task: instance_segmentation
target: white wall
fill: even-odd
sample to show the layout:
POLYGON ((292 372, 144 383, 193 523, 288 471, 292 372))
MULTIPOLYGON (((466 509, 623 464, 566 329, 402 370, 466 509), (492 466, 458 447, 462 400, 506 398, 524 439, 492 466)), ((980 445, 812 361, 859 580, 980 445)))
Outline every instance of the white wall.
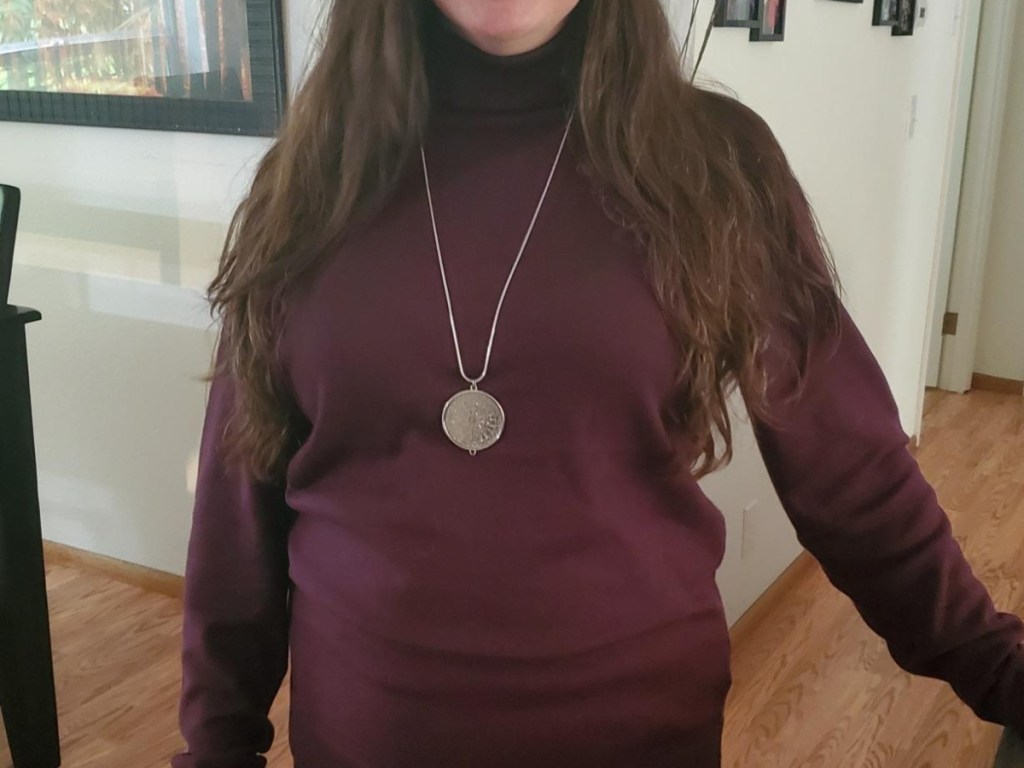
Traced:
MULTIPOLYGON (((194 469, 205 400, 205 385, 196 379, 207 369, 214 340, 201 292, 213 274, 230 215, 244 192, 255 162, 270 144, 263 138, 0 122, 0 180, 22 188, 22 207, 10 301, 39 308, 44 318, 27 328, 43 533, 46 538, 168 571, 182 571, 191 510, 194 469)), ((287 55, 292 71, 299 72, 318 6, 309 0, 286 3, 287 55)))
POLYGON ((975 370, 980 373, 1015 380, 1024 380, 1024 256, 1024 219, 1020 216, 1024 208, 1024 12, 1016 15, 1013 52, 1002 137, 979 327, 975 370))
MULTIPOLYGON (((892 38, 889 29, 871 27, 872 3, 790 0, 785 41, 749 43, 746 30, 715 28, 701 71, 730 88, 765 118, 776 133, 819 216, 833 250, 846 291, 847 304, 885 370, 897 400, 906 432, 919 435, 928 309, 941 221, 942 186, 950 128, 953 90, 961 22, 955 0, 931 0, 929 22, 910 37, 892 38), (917 95, 917 116, 913 139, 908 139, 912 96, 917 95)), ((726 515, 730 540, 719 580, 730 618, 738 616, 801 550, 760 466, 748 429, 744 428, 738 465, 704 484, 726 515), (756 501, 756 509, 744 515, 744 508, 756 501), (743 534, 743 516, 747 516, 746 547, 743 534)), ((706 3, 697 27, 703 30, 711 4, 706 3)))
MULTIPOLYGON (((0 178, 23 188, 23 212, 11 301, 41 308, 44 320, 29 327, 32 387, 45 535, 51 539, 166 570, 181 572, 192 500, 190 485, 206 391, 194 378, 206 368, 214 335, 207 327, 200 292, 212 274, 230 215, 267 140, 249 138, 0 123, 0 178)), ((939 193, 956 36, 952 36, 952 0, 932 0, 932 22, 912 38, 896 38, 870 24, 871 4, 791 0, 786 42, 751 44, 742 30, 716 29, 704 67, 765 116, 778 134, 819 213, 836 252, 852 310, 891 379, 908 432, 916 432, 928 294, 938 223, 939 193), (911 93, 920 96, 916 138, 906 139, 911 93)), ((720 579, 728 614, 734 620, 800 551, 772 492, 748 429, 740 428, 735 465, 703 483, 728 519, 730 542, 720 579), (751 503, 745 552, 740 537, 741 511, 751 503)), ((305 53, 316 7, 308 0, 288 2, 289 58, 294 72, 305 53)), ((672 0, 679 19, 683 0, 672 0)))

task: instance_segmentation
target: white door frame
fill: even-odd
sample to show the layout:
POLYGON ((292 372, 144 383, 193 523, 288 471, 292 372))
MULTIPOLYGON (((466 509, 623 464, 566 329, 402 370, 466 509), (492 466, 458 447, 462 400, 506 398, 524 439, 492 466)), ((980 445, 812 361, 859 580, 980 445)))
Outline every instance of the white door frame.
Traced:
POLYGON ((980 27, 973 91, 970 101, 970 117, 952 258, 947 309, 958 314, 957 335, 943 336, 938 385, 942 389, 963 393, 970 389, 976 354, 978 326, 997 172, 1008 87, 1008 78, 1018 0, 982 0, 980 27))
POLYGON ((942 326, 948 302, 957 219, 959 209, 980 28, 981 6, 979 2, 973 2, 964 7, 959 5, 961 14, 951 34, 959 34, 960 43, 957 58, 946 160, 943 174, 937 257, 934 262, 929 295, 929 309, 925 353, 922 363, 923 377, 922 388, 938 386, 940 364, 942 349, 942 326))

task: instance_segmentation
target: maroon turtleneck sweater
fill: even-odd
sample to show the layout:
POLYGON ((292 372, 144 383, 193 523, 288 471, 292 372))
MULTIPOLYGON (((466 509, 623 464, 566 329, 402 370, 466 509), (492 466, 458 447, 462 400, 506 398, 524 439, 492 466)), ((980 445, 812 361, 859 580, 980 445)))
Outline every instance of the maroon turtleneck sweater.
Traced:
MULTIPOLYGON (((484 388, 502 401, 508 422, 497 444, 472 456, 450 443, 441 428, 441 406, 465 384, 459 377, 418 156, 384 212, 347 238, 309 288, 292 298, 280 344, 281 361, 311 432, 289 464, 284 488, 258 483, 224 460, 217 441, 234 396, 231 382, 219 377, 211 385, 203 435, 186 581, 181 726, 190 748, 173 760, 175 768, 256 768, 273 739, 267 711, 291 659, 291 745, 296 768, 582 768, 654 766, 718 768, 724 699, 730 684, 729 635, 714 577, 724 552, 724 519, 687 472, 664 473, 672 441, 659 415, 673 381, 675 347, 642 270, 636 242, 606 217, 567 148, 503 306, 484 388)), ((980 717, 1024 728, 1024 627, 1018 617, 997 611, 951 535, 948 520, 911 455, 885 378, 848 313, 840 334, 815 346, 806 392, 776 425, 754 424, 766 465, 800 538, 907 670, 947 680, 980 717)), ((432 115, 426 146, 439 232, 467 374, 479 373, 498 297, 547 175, 564 127, 579 29, 575 16, 551 42, 526 54, 501 59, 481 52, 432 14, 427 42, 432 115)))

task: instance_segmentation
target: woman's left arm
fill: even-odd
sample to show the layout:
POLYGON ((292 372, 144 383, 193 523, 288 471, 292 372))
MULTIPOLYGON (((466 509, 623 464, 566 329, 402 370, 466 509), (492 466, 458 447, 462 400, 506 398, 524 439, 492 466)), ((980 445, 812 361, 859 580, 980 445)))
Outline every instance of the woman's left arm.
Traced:
POLYGON ((820 562, 831 583, 851 598, 866 623, 886 641, 892 657, 904 669, 915 674, 945 680, 978 717, 1024 731, 1024 623, 1014 614, 997 611, 986 588, 974 574, 951 530, 951 523, 909 449, 892 393, 879 365, 846 309, 842 308, 840 329, 812 346, 805 387, 797 400, 783 404, 782 397, 793 388, 794 378, 779 349, 769 349, 765 359, 771 378, 769 389, 773 424, 753 418, 754 432, 772 482, 803 546, 820 562))

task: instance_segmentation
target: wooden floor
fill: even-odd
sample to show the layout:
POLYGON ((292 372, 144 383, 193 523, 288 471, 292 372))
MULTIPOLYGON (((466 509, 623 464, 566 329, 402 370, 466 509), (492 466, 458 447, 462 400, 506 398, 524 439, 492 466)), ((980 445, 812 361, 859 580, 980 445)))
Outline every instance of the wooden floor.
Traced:
MULTIPOLYGON (((865 627, 847 598, 832 588, 814 562, 733 654, 734 684, 727 707, 723 765, 727 768, 990 768, 1001 729, 978 720, 954 698, 945 683, 908 676, 893 663, 882 642, 865 627)), ((180 605, 177 600, 51 561, 47 568, 65 768, 166 768, 168 757, 179 747, 175 711, 179 682, 180 605)), ((1000 610, 1024 611, 1024 398, 976 391, 966 396, 932 392, 928 394, 920 462, 950 516, 956 534, 980 578, 988 585, 1000 610)), ((284 738, 278 740, 271 762, 273 768, 289 766, 284 738)), ((288 699, 284 691, 275 705, 274 719, 283 734, 288 699)), ((0 768, 11 764, 0 738, 0 768)))

